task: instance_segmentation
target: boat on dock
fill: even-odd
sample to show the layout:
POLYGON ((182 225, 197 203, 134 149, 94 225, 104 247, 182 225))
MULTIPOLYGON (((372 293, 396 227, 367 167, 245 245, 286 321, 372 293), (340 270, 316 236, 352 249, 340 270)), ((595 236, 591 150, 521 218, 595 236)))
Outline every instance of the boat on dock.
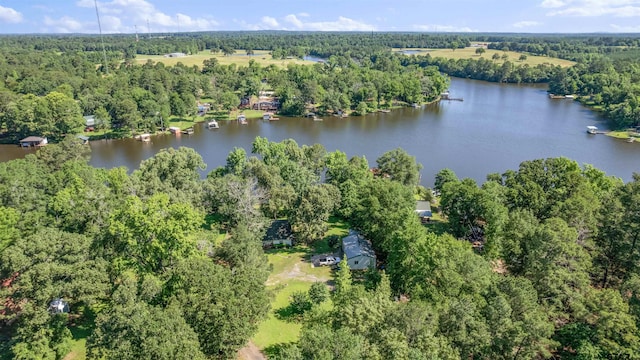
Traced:
POLYGON ((268 113, 268 112, 263 114, 263 120, 274 121, 280 120, 279 118, 275 117, 273 113, 268 113))
POLYGON ((137 140, 144 142, 150 142, 151 138, 151 135, 149 134, 139 134, 141 135, 136 135, 134 138, 137 140))
POLYGON ((389 113, 392 111, 389 109, 381 109, 377 111, 380 111, 378 112, 385 113, 389 113))
POLYGON ((626 139, 626 142, 631 143, 635 142, 635 138, 634 137, 630 137, 626 139))
POLYGON ((595 126, 587 126, 587 133, 592 134, 598 134, 598 128, 595 126))
POLYGON ((183 129, 182 134, 190 135, 194 134, 194 128, 188 128, 184 130, 183 129))
POLYGON ((421 106, 417 103, 413 103, 411 106, 414 108, 418 108, 421 106))
POLYGON ((566 96, 562 95, 549 94, 549 98, 552 99, 564 99, 565 97, 566 96))
POLYGON ((463 98, 459 98, 451 97, 451 95, 448 91, 446 92, 445 92, 440 95, 440 99, 442 100, 453 101, 463 101, 463 98))
POLYGON ((323 121, 323 119, 317 116, 313 116, 313 121, 323 121))
POLYGON ((211 119, 207 124, 208 129, 217 129, 219 128, 219 124, 218 123, 215 119, 211 119))

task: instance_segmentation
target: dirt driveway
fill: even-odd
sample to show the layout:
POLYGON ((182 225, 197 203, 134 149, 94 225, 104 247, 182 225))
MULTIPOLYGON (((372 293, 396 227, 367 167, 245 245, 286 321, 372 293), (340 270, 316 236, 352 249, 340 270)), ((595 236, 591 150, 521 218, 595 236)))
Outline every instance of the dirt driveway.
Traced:
POLYGON ((330 276, 323 276, 311 274, 306 272, 304 268, 309 268, 313 266, 312 263, 302 260, 297 262, 291 267, 286 268, 285 270, 277 274, 273 274, 267 279, 266 286, 275 285, 282 282, 286 282, 286 280, 298 280, 310 282, 325 282, 330 280, 330 276))
POLYGON ((251 340, 246 346, 238 351, 237 360, 266 360, 267 358, 261 352, 255 344, 251 340))

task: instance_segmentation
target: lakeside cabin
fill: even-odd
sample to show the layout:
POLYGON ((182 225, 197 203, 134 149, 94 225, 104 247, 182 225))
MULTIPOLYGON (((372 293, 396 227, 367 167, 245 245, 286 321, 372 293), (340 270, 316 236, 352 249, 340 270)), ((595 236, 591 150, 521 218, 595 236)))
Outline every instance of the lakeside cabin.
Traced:
POLYGON ((20 141, 20 146, 23 147, 38 147, 45 146, 48 142, 47 137, 30 136, 21 140, 20 141))
POLYGON ((95 130, 95 126, 96 126, 102 123, 96 119, 94 115, 86 115, 88 116, 83 116, 83 117, 85 121, 85 132, 90 132, 95 130))

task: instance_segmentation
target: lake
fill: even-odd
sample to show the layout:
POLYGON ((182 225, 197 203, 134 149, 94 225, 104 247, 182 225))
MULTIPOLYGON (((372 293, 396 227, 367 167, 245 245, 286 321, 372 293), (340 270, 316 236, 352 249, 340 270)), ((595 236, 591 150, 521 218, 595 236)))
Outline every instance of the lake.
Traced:
MULTIPOLYGON (((208 165, 207 172, 224 164, 228 153, 235 147, 245 148, 249 153, 255 136, 263 136, 274 142, 292 137, 299 145, 321 143, 329 151, 342 150, 349 156, 364 155, 374 167, 375 160, 386 151, 400 147, 415 157, 425 167, 422 171, 422 185, 431 186, 436 173, 443 168, 451 168, 460 178, 469 177, 483 183, 487 174, 517 168, 522 161, 540 158, 564 156, 582 163, 592 164, 607 173, 629 181, 633 172, 640 172, 640 144, 627 142, 602 135, 588 135, 585 126, 595 125, 602 129, 606 128, 605 120, 573 100, 549 100, 545 86, 509 85, 453 78, 450 87, 451 96, 465 101, 444 101, 419 108, 405 108, 386 113, 378 113, 349 118, 325 117, 322 122, 304 118, 281 118, 277 121, 248 120, 248 125, 221 121, 219 129, 209 131, 204 123, 196 127, 193 135, 172 136, 168 135, 153 137, 149 144, 129 139, 91 142, 93 166, 109 168, 123 165, 131 169, 137 168, 142 160, 149 158, 162 148, 184 146, 191 147, 200 153, 208 165)), ((32 151, 4 144, 0 149, 0 161, 21 157, 32 151)))

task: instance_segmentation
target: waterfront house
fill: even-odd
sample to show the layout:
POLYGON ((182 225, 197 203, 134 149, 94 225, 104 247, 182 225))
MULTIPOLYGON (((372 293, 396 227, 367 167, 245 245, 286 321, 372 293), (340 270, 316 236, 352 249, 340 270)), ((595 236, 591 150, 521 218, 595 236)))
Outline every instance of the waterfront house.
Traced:
POLYGON ((20 143, 21 147, 34 147, 43 146, 47 144, 48 142, 46 137, 30 136, 21 140, 20 139, 20 143))
POLYGON ((355 270, 365 270, 376 266, 376 256, 370 241, 366 239, 360 234, 354 230, 350 230, 350 234, 342 239, 342 249, 343 255, 347 262, 350 269, 355 270))

